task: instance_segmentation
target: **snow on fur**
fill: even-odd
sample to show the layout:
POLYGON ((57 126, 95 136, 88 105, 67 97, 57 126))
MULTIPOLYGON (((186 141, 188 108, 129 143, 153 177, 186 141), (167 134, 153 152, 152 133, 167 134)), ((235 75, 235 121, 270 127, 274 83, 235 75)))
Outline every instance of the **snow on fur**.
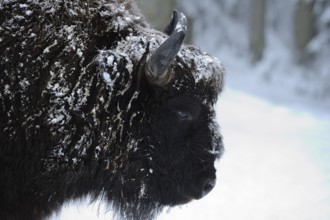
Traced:
POLYGON ((0 3, 0 75, 0 122, 0 173, 1 219, 41 219, 59 208, 64 201, 90 194, 96 198, 100 196, 106 199, 117 212, 119 218, 130 219, 153 218, 163 207, 181 204, 203 197, 214 186, 215 174, 214 162, 221 154, 223 148, 221 135, 215 122, 214 105, 223 86, 224 68, 219 60, 189 45, 184 45, 168 69, 174 74, 175 78, 165 86, 154 86, 144 76, 144 65, 149 56, 169 37, 164 33, 151 29, 134 3, 130 1, 101 0, 61 1, 22 1, 8 0, 0 3))

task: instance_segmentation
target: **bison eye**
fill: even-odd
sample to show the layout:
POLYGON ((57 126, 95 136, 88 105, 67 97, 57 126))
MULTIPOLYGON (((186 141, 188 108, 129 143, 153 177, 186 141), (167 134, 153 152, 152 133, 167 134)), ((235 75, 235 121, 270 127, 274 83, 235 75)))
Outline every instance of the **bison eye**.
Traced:
POLYGON ((182 110, 176 110, 176 114, 179 119, 182 120, 192 120, 192 116, 189 112, 182 110))

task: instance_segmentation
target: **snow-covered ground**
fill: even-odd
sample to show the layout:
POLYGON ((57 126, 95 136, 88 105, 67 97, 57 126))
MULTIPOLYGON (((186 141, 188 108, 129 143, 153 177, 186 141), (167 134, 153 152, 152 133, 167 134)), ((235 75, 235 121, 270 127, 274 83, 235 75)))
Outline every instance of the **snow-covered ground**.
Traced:
MULTIPOLYGON (((252 220, 326 220, 330 219, 330 118, 325 114, 315 114, 311 112, 284 107, 256 97, 232 88, 229 83, 217 106, 218 118, 225 141, 226 151, 223 157, 217 165, 218 171, 218 183, 215 189, 203 199, 191 203, 187 205, 166 211, 159 216, 158 220, 177 219, 196 219, 214 220, 218 219, 235 220, 247 219, 252 220)), ((111 213, 104 215, 104 209, 96 204, 90 207, 86 201, 73 204, 63 209, 60 215, 51 219, 69 220, 74 219, 111 219, 111 213)), ((233 79, 229 75, 229 82, 233 79)), ((267 89, 263 92, 267 94, 267 89)))

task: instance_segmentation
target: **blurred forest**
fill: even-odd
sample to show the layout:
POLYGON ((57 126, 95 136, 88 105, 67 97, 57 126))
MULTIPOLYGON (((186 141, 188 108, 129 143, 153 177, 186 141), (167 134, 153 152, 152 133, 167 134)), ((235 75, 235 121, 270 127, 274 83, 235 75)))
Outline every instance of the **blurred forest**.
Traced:
POLYGON ((155 29, 161 30, 165 27, 171 17, 171 13, 174 8, 185 13, 189 21, 189 30, 187 43, 191 43, 213 54, 223 60, 226 66, 235 65, 234 71, 228 74, 256 75, 265 82, 277 85, 281 88, 290 88, 290 92, 299 96, 303 96, 330 103, 330 0, 297 0, 293 1, 271 0, 191 0, 187 1, 173 0, 162 1, 158 0, 136 0, 155 29))

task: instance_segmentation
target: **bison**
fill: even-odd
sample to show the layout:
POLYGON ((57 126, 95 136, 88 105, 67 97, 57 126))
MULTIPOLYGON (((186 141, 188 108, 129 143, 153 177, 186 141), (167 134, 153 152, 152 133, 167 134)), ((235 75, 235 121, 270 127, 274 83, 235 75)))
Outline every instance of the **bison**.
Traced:
POLYGON ((89 194, 94 198, 105 198, 120 219, 152 219, 164 208, 186 203, 194 199, 200 199, 212 190, 216 180, 214 162, 221 156, 223 149, 222 139, 215 118, 214 106, 223 87, 225 70, 219 59, 183 43, 186 30, 186 16, 174 10, 171 22, 163 33, 150 27, 133 1, 125 0, 2 0, 0 6, 0 220, 22 219, 29 220, 43 219, 60 208, 63 202, 89 194))

